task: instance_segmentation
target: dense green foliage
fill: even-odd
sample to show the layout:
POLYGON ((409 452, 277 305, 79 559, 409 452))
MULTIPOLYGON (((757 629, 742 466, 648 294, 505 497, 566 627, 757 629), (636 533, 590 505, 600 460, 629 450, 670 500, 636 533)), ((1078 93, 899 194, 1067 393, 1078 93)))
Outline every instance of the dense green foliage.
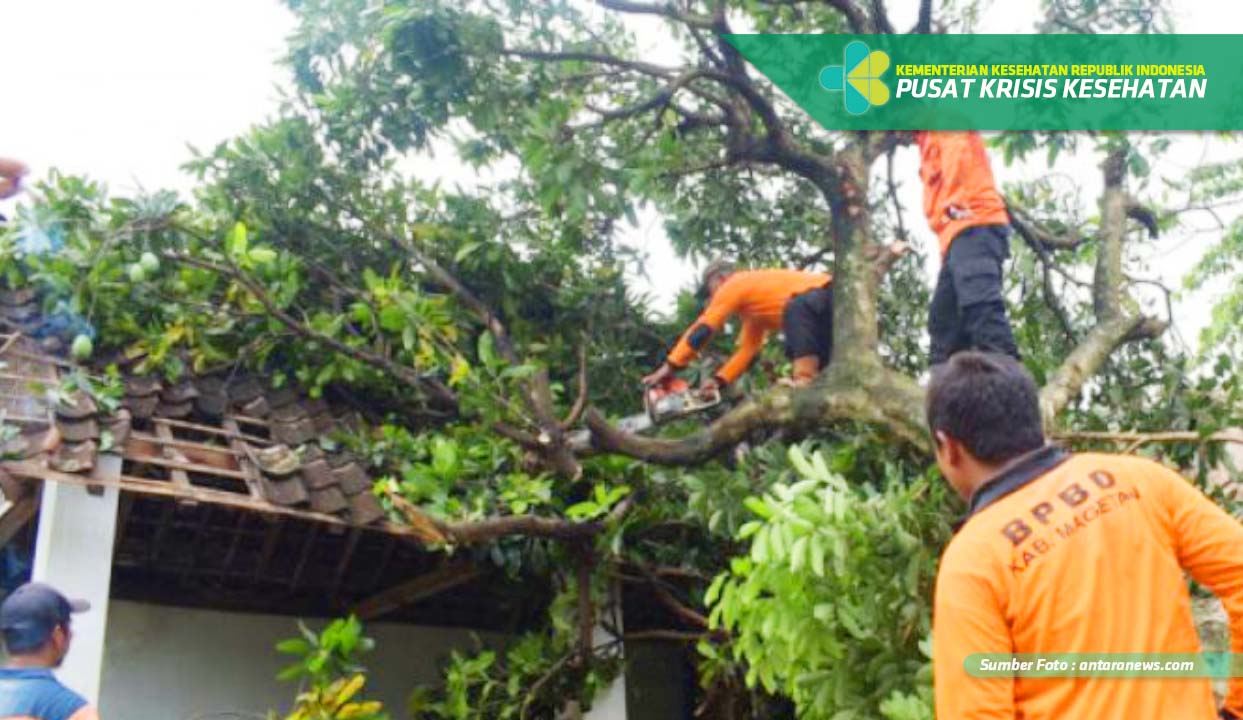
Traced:
MULTIPOLYGON (((832 209, 808 177, 773 164, 751 131, 766 125, 741 88, 699 76, 668 92, 678 75, 634 71, 642 44, 621 16, 580 2, 288 0, 299 20, 287 57, 295 83, 281 115, 191 159, 196 194, 114 198, 89 180, 53 175, 39 186, 40 202, 0 229, 0 255, 9 287, 39 286, 50 313, 80 319, 94 329, 90 347, 76 343, 104 397, 116 383, 109 364, 127 358, 168 377, 245 368, 367 410, 367 427, 333 439, 365 456, 386 503, 397 497, 448 523, 530 514, 571 524, 599 522, 638 500, 587 544, 521 535, 488 537, 475 556, 549 587, 546 620, 502 650, 482 647, 446 658, 443 684, 414 690, 409 711, 431 718, 548 718, 574 702, 585 708, 618 670, 621 638, 584 642, 581 622, 607 616, 619 583, 639 588, 696 667, 701 717, 742 719, 789 717, 918 720, 930 717, 927 642, 934 563, 958 508, 922 453, 865 422, 757 429, 742 450, 676 470, 604 453, 557 454, 565 433, 581 424, 580 379, 590 404, 615 417, 639 410, 638 381, 699 308, 688 291, 674 308, 652 308, 633 282, 646 260, 625 240, 640 211, 657 210, 675 249, 685 257, 733 256, 746 264, 833 268, 832 209), (451 189, 433 166, 443 157, 460 158, 478 176, 451 189), (592 561, 585 584, 577 573, 586 556, 592 561)), ((1166 336, 1122 345, 1059 419, 1063 431, 1174 430, 1205 436, 1243 421, 1237 366, 1243 235, 1236 221, 1218 233, 1188 285, 1221 283, 1227 291, 1197 352, 1166 336)), ((1050 246, 1016 240, 1006 293, 1025 362, 1042 384, 1093 328, 1095 243, 1050 246)), ((1070 158, 1122 154, 1128 182, 1164 232, 1187 232, 1191 209, 1238 201, 1243 163, 1227 161, 1168 178, 1151 172, 1169 148, 1163 138, 1015 133, 993 141, 998 163, 1043 158, 1053 170, 1070 158)), ((923 372, 928 285, 919 251, 892 266, 879 289, 880 356, 888 367, 916 377, 923 372)), ((357 624, 343 623, 281 647, 302 659, 290 672, 305 678, 305 706, 330 704, 355 691, 357 624)), ((1092 200, 1043 172, 1005 193, 1051 233, 1096 236, 1103 222, 1092 200)), ((712 2, 658 5, 691 21, 651 12, 690 74, 730 64, 713 35, 712 2)), ((740 1, 725 3, 736 26, 774 32, 839 31, 852 24, 833 4, 740 1)), ((1150 30, 1161 21, 1144 3, 1122 2, 1072 14, 1051 2, 1046 29, 1150 30)), ((877 239, 902 235, 882 162, 876 162, 861 224, 877 239)), ((1221 445, 1193 442, 1132 448, 1174 461, 1202 482, 1221 459, 1221 445)), ((828 158, 857 139, 821 131, 802 114, 778 104, 790 140, 828 158)), ((1141 280, 1156 261, 1141 226, 1135 225, 1125 269, 1141 280)), ((771 346, 737 393, 764 391, 785 361, 771 346)), ((970 31, 977 3, 939 4, 943 27, 970 31)), ((1145 310, 1164 317, 1163 293, 1143 297, 1145 310)), ((660 431, 674 436, 700 429, 694 419, 660 431)), ((748 87, 764 101, 773 97, 759 82, 748 87)))

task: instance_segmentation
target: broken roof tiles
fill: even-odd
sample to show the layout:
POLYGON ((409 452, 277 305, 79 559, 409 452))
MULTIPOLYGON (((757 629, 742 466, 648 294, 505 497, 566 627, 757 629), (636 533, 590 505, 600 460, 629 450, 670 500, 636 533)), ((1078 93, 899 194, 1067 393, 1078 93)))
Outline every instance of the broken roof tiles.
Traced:
POLYGON ((173 404, 163 401, 158 402, 155 408, 155 416, 164 417, 175 419, 181 419, 189 417, 192 413, 193 407, 192 401, 188 400, 184 402, 173 404))
POLYGON ((302 465, 302 478, 307 487, 313 490, 321 489, 338 483, 338 478, 325 460, 317 459, 302 465))
POLYGON ((81 420, 93 416, 98 410, 95 402, 88 393, 78 391, 68 398, 64 398, 57 404, 56 413, 58 417, 69 420, 81 420))
POLYGON ((67 420, 62 420, 57 423, 61 435, 64 440, 71 443, 83 442, 87 440, 97 439, 100 434, 99 425, 93 417, 87 419, 71 421, 67 420))
POLYGON ((349 504, 345 495, 339 487, 331 486, 321 489, 309 491, 311 509, 326 514, 336 514, 349 509, 349 504))
POLYGON ((245 404, 263 395, 263 388, 257 379, 249 376, 237 378, 226 384, 226 391, 230 399, 236 404, 245 404))
MULTIPOLYGON (((88 394, 80 391, 55 401, 26 381, 5 390, 19 406, 3 405, 14 418, 17 408, 30 417, 23 433, 1 447, 7 458, 34 458, 48 468, 67 474, 90 473, 100 451, 123 453, 134 476, 150 482, 174 482, 166 463, 174 462, 183 479, 204 492, 233 492, 281 506, 334 515, 356 525, 369 525, 385 520, 385 509, 371 491, 373 485, 365 462, 353 453, 318 441, 343 426, 361 427, 361 415, 333 407, 321 397, 310 398, 294 385, 271 389, 263 378, 252 376, 206 376, 175 382, 151 374, 123 376, 124 394, 119 407, 109 411, 88 394), (213 474, 230 478, 229 483, 211 483, 213 474)), ((9 371, 57 387, 58 361, 41 353, 39 343, 21 336, 6 346, 9 371)), ((26 317, 25 303, 32 302, 33 294, 0 291, 0 317, 26 317)))
POLYGON ((159 377, 151 375, 141 376, 126 376, 123 381, 126 395, 136 397, 145 397, 153 395, 162 389, 162 384, 159 377))
POLYGON ((229 400, 227 395, 221 391, 208 393, 201 391, 199 396, 194 402, 195 409, 200 413, 213 419, 221 417, 229 410, 229 400))
POLYGON ((266 418, 270 411, 270 406, 265 398, 261 395, 248 401, 241 406, 241 411, 245 416, 255 418, 266 418))
POLYGON ((375 496, 369 492, 354 495, 348 499, 351 522, 360 525, 368 525, 384 519, 386 514, 383 508, 375 496))
POLYGON ((131 411, 133 418, 141 420, 145 420, 154 416, 159 400, 157 395, 152 394, 148 396, 127 396, 122 404, 131 411))
POLYGON ((296 402, 300 399, 299 393, 292 387, 286 385, 266 393, 269 404, 272 408, 277 409, 282 408, 296 402))
POLYGON ((299 468, 300 460, 297 454, 288 446, 281 444, 275 445, 264 448, 255 448, 246 443, 245 447, 248 457, 266 474, 277 476, 284 476, 292 474, 299 468))
POLYGON ((259 481, 266 497, 273 503, 284 506, 292 506, 303 505, 309 502, 309 496, 306 489, 300 481, 293 477, 285 479, 273 479, 265 477, 259 481))
POLYGON ((130 411, 125 408, 120 408, 110 417, 106 419, 106 429, 112 437, 112 443, 114 447, 122 447, 128 439, 132 429, 132 420, 130 411))
POLYGON ((185 404, 201 395, 193 382, 185 381, 171 387, 165 387, 161 393, 163 401, 171 405, 180 405, 185 404))
POLYGON ((67 473, 77 473, 89 471, 94 467, 94 462, 97 451, 97 444, 92 440, 79 443, 63 443, 54 451, 48 465, 55 470, 67 473))
POLYGON ((279 442, 291 445, 300 445, 319 437, 314 425, 308 418, 296 421, 285 423, 274 421, 270 424, 270 429, 273 439, 279 442))
POLYGON ((273 404, 273 410, 269 418, 276 422, 290 423, 309 417, 306 409, 301 403, 295 402, 283 405, 278 407, 273 404))
POLYGON ((366 472, 356 463, 350 462, 332 471, 342 489, 347 495, 351 495, 370 490, 372 486, 371 481, 366 472))

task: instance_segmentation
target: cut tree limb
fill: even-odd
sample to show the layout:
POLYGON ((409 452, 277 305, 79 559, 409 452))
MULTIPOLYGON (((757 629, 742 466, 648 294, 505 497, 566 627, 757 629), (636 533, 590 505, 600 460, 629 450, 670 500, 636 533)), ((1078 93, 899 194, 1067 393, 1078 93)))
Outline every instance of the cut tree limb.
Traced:
POLYGON ((471 545, 511 536, 541 537, 564 540, 579 540, 591 538, 621 521, 633 505, 633 496, 627 497, 617 504, 604 519, 590 522, 576 522, 560 518, 526 515, 499 516, 475 521, 449 522, 426 513, 395 492, 389 491, 388 497, 420 540, 429 545, 471 545))
POLYGON ((586 422, 593 434, 593 444, 597 449, 626 455, 652 463, 668 465, 695 465, 717 456, 740 443, 757 430, 796 427, 806 432, 848 420, 870 422, 889 431, 901 442, 926 450, 930 443, 922 419, 923 391, 909 378, 879 365, 848 368, 832 364, 816 384, 804 390, 776 389, 748 400, 701 431, 676 439, 646 437, 624 432, 610 425, 596 409, 587 410, 586 422))

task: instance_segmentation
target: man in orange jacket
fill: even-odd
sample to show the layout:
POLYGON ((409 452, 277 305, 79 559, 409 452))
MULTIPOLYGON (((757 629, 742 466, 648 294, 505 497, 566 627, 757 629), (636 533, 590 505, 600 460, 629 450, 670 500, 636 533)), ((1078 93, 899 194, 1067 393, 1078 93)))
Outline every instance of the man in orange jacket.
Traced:
MULTIPOLYGON (((965 668, 971 654, 1150 653, 1201 653, 1184 572, 1219 596, 1229 617, 1232 652, 1243 652, 1243 527, 1178 474, 1153 461, 1133 456, 1070 453, 1045 444, 1036 385, 1020 362, 1003 355, 965 351, 935 370, 927 395, 927 419, 935 441, 937 462, 950 485, 970 504, 967 517, 941 557, 935 590, 933 641, 936 717, 948 720, 1209 719, 1218 715, 1208 678, 1029 677, 974 677, 965 668)), ((1221 718, 1243 717, 1243 678, 1231 678, 1221 718)))
POLYGON ((983 142, 976 132, 940 132, 922 131, 915 133, 921 156, 921 177, 924 188, 924 211, 932 230, 937 234, 943 262, 931 303, 929 318, 932 366, 939 365, 960 350, 972 348, 1019 357, 1003 299, 1002 267, 1009 254, 1009 218, 1004 201, 997 191, 983 142))
POLYGON ((784 331, 786 352, 794 365, 790 385, 807 386, 829 362, 832 350, 832 299, 831 276, 827 274, 785 269, 748 270, 737 271, 730 263, 717 260, 705 269, 702 288, 710 295, 708 306, 679 340, 660 367, 643 379, 644 384, 653 385, 661 382, 689 363, 733 315, 742 318, 737 351, 701 388, 702 392, 720 388, 733 382, 745 372, 761 349, 769 333, 784 331))

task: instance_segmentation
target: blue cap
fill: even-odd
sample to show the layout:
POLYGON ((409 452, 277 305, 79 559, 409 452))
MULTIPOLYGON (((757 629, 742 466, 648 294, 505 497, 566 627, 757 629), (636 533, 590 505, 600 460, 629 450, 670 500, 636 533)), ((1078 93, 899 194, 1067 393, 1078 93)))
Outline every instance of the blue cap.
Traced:
POLYGON ((10 653, 37 649, 46 643, 56 627, 68 624, 71 614, 87 611, 90 606, 86 600, 70 600, 50 586, 42 583, 28 583, 17 588, 0 605, 0 629, 3 633, 5 643, 10 653))

